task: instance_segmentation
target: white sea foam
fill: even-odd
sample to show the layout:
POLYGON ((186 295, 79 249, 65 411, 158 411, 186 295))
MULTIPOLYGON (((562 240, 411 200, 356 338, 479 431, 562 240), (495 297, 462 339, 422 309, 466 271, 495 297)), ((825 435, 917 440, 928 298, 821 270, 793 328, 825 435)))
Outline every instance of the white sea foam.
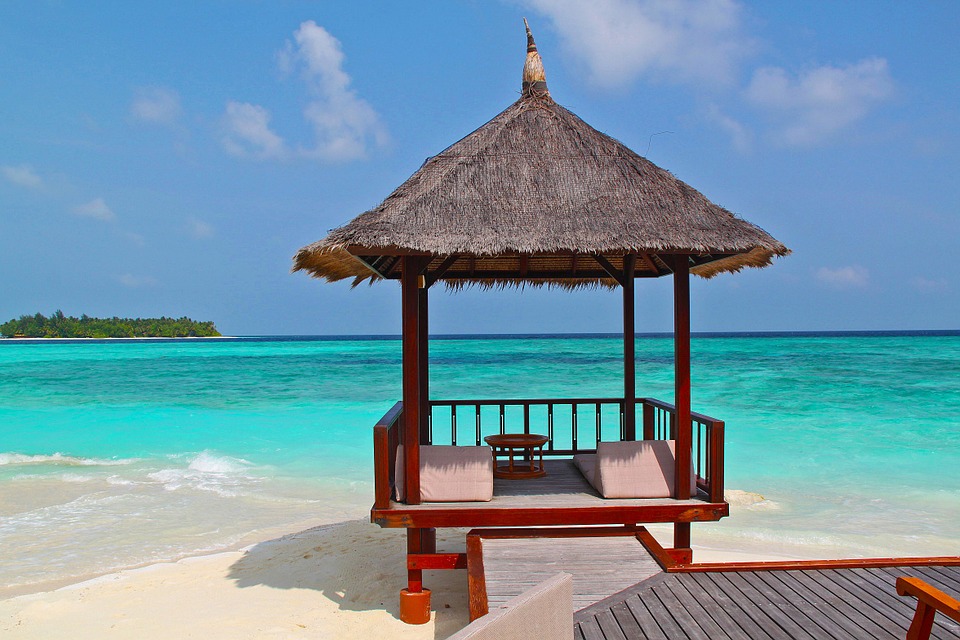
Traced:
POLYGON ((64 473, 60 475, 60 479, 65 482, 74 483, 84 483, 89 482, 93 480, 93 476, 85 475, 74 473, 64 473))
POLYGON ((47 455, 30 455, 12 452, 0 453, 0 466, 21 465, 43 465, 41 464, 64 466, 113 466, 126 465, 136 462, 136 459, 112 459, 88 458, 65 455, 59 452, 47 455))
POLYGON ((226 456, 218 456, 213 454, 208 451, 203 451, 196 456, 190 463, 188 469, 202 473, 215 474, 220 474, 241 473, 246 471, 253 465, 248 461, 243 459, 226 456))
POLYGON ((186 467, 167 468, 148 474, 149 478, 162 484, 165 490, 174 491, 186 488, 214 492, 225 497, 233 497, 244 494, 247 487, 262 480, 262 478, 249 472, 253 466, 250 462, 239 458, 217 455, 206 450, 194 456, 186 467))

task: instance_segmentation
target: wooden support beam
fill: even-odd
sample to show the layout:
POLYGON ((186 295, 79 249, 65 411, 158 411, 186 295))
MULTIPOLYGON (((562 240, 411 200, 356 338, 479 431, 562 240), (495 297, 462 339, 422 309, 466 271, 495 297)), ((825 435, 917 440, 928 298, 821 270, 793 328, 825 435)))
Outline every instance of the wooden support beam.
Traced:
MULTIPOLYGON (((690 314, 689 261, 687 256, 674 256, 673 264, 674 282, 674 332, 675 366, 676 446, 675 483, 677 499, 688 499, 691 491, 690 477, 692 440, 691 421, 690 338, 690 314)), ((674 528, 674 549, 690 548, 690 523, 675 523, 674 528)))
POLYGON ((656 264, 650 255, 646 253, 640 253, 639 256, 641 260, 645 263, 647 267, 659 276, 660 275, 660 271, 656 264))
POLYGON ((426 287, 428 288, 436 282, 444 277, 447 272, 456 262, 461 257, 458 255, 450 255, 432 272, 428 272, 426 275, 426 287))
POLYGON ((466 547, 468 578, 469 618, 473 621, 489 612, 484 570, 482 546, 482 539, 471 532, 466 537, 466 547))
MULTIPOLYGON (((595 254, 593 257, 595 261, 599 264, 610 277, 617 281, 617 283, 623 286, 625 280, 623 272, 616 269, 603 255, 595 254)), ((626 260, 626 255, 624 259, 626 260)))
MULTIPOLYGON (((415 528, 407 529, 407 554, 408 558, 416 556, 422 552, 422 544, 421 529, 415 528)), ((418 593, 423 590, 422 577, 422 569, 411 567, 408 559, 408 584, 407 590, 411 593, 418 593)))
POLYGON ((627 253, 624 257, 622 280, 623 303, 624 397, 624 440, 631 441, 636 440, 636 390, 635 339, 635 282, 634 277, 636 262, 636 255, 627 253))
POLYGON ((408 555, 407 562, 407 566, 408 570, 412 569, 427 570, 442 570, 467 569, 467 557, 466 553, 421 553, 414 555, 408 555))

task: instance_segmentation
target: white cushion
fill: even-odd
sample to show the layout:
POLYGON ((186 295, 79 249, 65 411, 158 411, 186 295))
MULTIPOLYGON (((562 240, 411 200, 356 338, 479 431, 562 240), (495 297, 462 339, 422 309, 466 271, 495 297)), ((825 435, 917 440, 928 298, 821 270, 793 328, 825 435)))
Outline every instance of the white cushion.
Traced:
MULTIPOLYGON (((493 493, 493 458, 491 446, 466 446, 432 445, 420 447, 420 490, 422 502, 442 502, 491 501, 493 493)), ((406 497, 404 485, 404 446, 398 445, 395 469, 395 485, 397 500, 403 501, 406 497)))
POLYGON ((577 454, 573 456, 573 462, 592 487, 597 488, 596 477, 596 454, 577 454))
MULTIPOLYGON (((675 476, 675 440, 641 440, 622 442, 598 442, 594 487, 606 498, 665 498, 674 496, 675 476)), ((691 459, 690 473, 691 481, 690 497, 695 497, 697 493, 693 464, 691 459)))

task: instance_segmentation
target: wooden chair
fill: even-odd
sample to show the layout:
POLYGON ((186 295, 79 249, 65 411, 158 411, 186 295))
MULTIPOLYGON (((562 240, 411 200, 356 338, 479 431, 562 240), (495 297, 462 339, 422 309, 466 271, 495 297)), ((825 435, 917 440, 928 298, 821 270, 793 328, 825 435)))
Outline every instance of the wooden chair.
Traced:
POLYGON ((912 596, 917 598, 917 608, 911 625, 906 636, 907 640, 927 640, 930 636, 935 616, 937 611, 960 623, 960 602, 916 577, 898 577, 896 583, 897 593, 902 596, 912 596))

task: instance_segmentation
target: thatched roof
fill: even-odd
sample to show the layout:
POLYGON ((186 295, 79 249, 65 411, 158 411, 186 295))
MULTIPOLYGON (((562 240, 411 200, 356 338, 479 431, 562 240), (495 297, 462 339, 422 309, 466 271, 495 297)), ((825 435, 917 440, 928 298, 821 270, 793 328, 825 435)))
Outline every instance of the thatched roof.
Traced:
POLYGON ((766 232, 706 199, 701 193, 591 126, 552 99, 543 76, 543 68, 528 30, 528 55, 521 98, 483 126, 430 159, 380 204, 295 255, 294 268, 324 279, 398 277, 399 256, 413 254, 432 255, 429 273, 453 286, 475 283, 486 285, 527 283, 569 286, 616 283, 607 274, 622 268, 624 254, 638 254, 637 276, 659 276, 670 272, 671 256, 688 254, 693 273, 707 276, 748 266, 761 267, 790 251, 766 232))

